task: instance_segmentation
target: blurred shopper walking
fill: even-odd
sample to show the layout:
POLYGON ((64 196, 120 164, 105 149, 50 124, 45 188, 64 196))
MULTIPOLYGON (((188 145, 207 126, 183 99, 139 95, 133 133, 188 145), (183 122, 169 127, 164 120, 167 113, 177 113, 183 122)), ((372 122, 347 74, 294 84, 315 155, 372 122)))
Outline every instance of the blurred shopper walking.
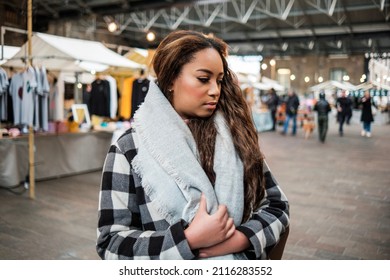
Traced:
POLYGON ((349 93, 347 97, 351 102, 350 109, 351 110, 347 111, 346 120, 345 120, 347 125, 350 125, 350 122, 352 118, 353 113, 354 103, 351 93, 349 93))
POLYGON ((323 144, 325 141, 328 128, 328 115, 331 110, 330 104, 329 103, 325 98, 325 94, 326 93, 322 92, 319 95, 319 101, 315 104, 314 109, 314 111, 317 111, 318 132, 319 136, 319 139, 323 144))
POLYGON ((268 93, 268 98, 266 102, 267 106, 270 111, 272 118, 273 125, 271 130, 274 131, 276 130, 276 124, 277 110, 279 102, 279 98, 274 88, 271 88, 268 93))
POLYGON ((373 116, 372 107, 373 106, 371 97, 369 91, 365 91, 364 95, 361 99, 360 102, 362 106, 361 117, 361 122, 363 122, 363 128, 361 132, 361 136, 371 137, 371 124, 374 120, 373 116))
POLYGON ((292 135, 296 135, 297 125, 297 118, 298 108, 300 104, 299 99, 295 92, 291 90, 288 93, 288 95, 286 103, 286 118, 284 124, 282 135, 285 135, 288 131, 290 119, 291 120, 293 121, 292 131, 292 135))
POLYGON ((339 135, 342 136, 344 135, 343 126, 348 117, 351 113, 352 109, 352 103, 351 99, 346 96, 346 91, 342 89, 341 95, 336 101, 336 105, 338 112, 337 119, 338 117, 339 127, 339 135))

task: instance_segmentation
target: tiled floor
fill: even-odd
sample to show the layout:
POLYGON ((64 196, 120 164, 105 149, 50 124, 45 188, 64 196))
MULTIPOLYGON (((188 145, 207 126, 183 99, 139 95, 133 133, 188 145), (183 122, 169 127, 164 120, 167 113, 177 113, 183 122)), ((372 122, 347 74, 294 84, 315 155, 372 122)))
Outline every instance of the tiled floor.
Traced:
MULTIPOLYGON (((264 132, 260 134, 260 145, 274 174, 290 200, 291 208, 291 228, 283 259, 290 260, 298 259, 313 260, 348 259, 381 260, 390 258, 390 125, 383 120, 373 125, 373 138, 364 138, 360 136, 360 124, 355 114, 352 124, 345 127, 344 137, 338 136, 336 123, 331 119, 327 141, 324 145, 318 141, 316 132, 306 141, 303 136, 303 132, 299 130, 296 136, 283 136, 278 132, 264 132)), ((0 190, 0 259, 98 259, 95 248, 97 209, 100 173, 96 172, 36 183, 36 200, 30 200, 27 193, 16 195, 4 190, 0 190)))

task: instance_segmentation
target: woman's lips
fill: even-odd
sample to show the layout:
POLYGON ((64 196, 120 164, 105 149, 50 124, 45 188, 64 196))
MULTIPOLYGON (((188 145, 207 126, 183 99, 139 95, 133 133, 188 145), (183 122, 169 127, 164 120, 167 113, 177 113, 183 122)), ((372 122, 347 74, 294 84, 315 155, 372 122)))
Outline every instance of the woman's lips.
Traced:
POLYGON ((212 110, 216 109, 217 103, 218 102, 207 102, 206 104, 205 102, 205 106, 209 109, 213 109, 212 110))

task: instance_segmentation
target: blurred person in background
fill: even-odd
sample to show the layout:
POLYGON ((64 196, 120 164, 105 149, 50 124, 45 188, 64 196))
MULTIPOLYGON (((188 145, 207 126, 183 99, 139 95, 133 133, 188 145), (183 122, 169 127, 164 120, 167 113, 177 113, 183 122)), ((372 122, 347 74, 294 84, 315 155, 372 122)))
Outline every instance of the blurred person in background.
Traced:
POLYGON ((346 91, 342 89, 340 97, 337 98, 336 103, 337 113, 338 111, 337 117, 339 124, 339 135, 342 136, 344 135, 344 131, 343 128, 344 124, 348 117, 351 113, 352 109, 352 103, 351 99, 346 96, 346 91))
POLYGON ((349 110, 348 110, 346 115, 346 119, 345 121, 347 125, 350 125, 350 122, 352 118, 353 113, 354 103, 352 96, 352 95, 350 92, 347 97, 349 100, 350 98, 350 105, 351 103, 349 110))
POLYGON ((371 124, 374 120, 372 109, 373 104, 371 99, 370 92, 366 90, 363 97, 362 97, 360 101, 361 107, 361 119, 360 119, 363 124, 363 128, 361 132, 361 136, 371 137, 371 124))
POLYGON ((282 135, 286 135, 289 127, 290 120, 292 120, 292 133, 290 133, 294 136, 296 135, 297 127, 297 118, 298 110, 300 103, 299 99, 295 92, 293 90, 289 90, 287 99, 285 103, 286 105, 286 118, 284 122, 284 126, 283 128, 282 135))
POLYGON ((325 98, 325 94, 324 92, 320 92, 318 102, 314 105, 314 109, 317 113, 318 133, 320 142, 324 143, 326 138, 328 127, 328 115, 330 111, 331 113, 331 108, 329 103, 325 98))
POLYGON ((271 88, 268 92, 268 98, 266 102, 268 108, 271 114, 273 123, 271 131, 275 131, 276 130, 277 114, 277 110, 279 103, 279 98, 274 88, 271 88))

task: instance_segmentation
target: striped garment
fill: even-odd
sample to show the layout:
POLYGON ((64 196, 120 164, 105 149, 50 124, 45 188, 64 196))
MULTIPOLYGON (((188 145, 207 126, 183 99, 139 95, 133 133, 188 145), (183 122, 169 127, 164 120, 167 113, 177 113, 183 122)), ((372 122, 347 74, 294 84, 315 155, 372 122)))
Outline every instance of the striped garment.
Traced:
MULTIPOLYGON (((139 176, 134 172, 131 162, 138 151, 132 138, 136 130, 132 128, 122 135, 115 144, 111 146, 107 155, 103 169, 99 202, 99 210, 97 238, 97 252, 102 259, 133 259, 137 260, 152 259, 163 259, 178 260, 197 259, 197 250, 192 251, 189 246, 184 234, 184 230, 188 224, 183 220, 171 226, 156 210, 155 204, 145 194, 139 176)), ((289 205, 286 197, 276 182, 268 168, 264 168, 266 187, 266 194, 259 208, 253 214, 250 220, 240 225, 237 229, 246 235, 252 245, 244 252, 248 259, 267 259, 269 251, 277 242, 281 234, 289 224, 289 205)))

